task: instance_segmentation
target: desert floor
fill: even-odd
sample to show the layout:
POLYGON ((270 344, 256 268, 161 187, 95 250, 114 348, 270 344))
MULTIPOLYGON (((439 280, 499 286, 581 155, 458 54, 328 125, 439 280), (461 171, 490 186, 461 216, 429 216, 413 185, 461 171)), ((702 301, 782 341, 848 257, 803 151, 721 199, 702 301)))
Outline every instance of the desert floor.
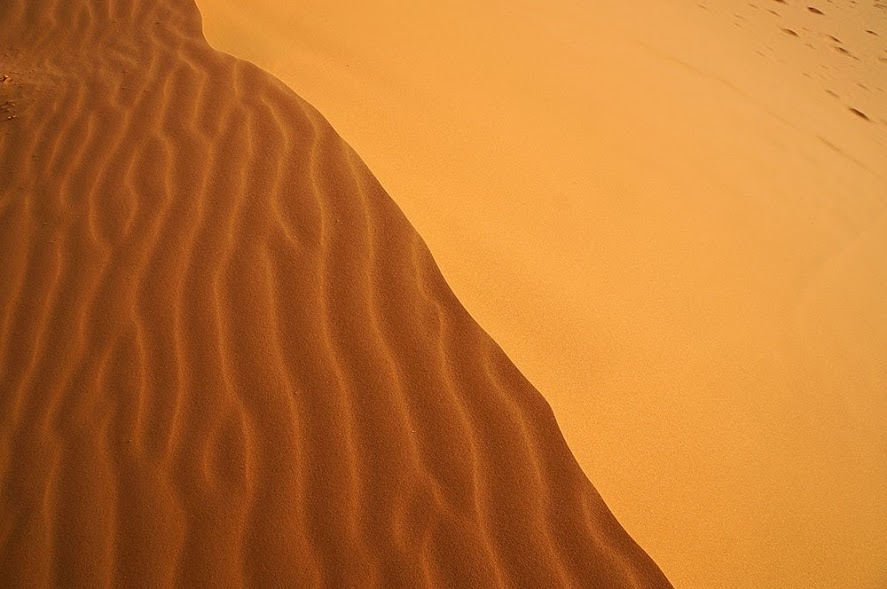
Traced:
POLYGON ((618 522, 568 448, 549 404, 462 305, 445 281, 424 241, 362 160, 319 112, 266 70, 213 49, 203 35, 201 13, 191 0, 10 0, 0 3, 0 588, 236 587, 358 588, 575 587, 666 589, 672 586, 658 566, 618 522))
POLYGON ((887 433, 887 55, 887 10, 882 2, 771 0, 685 3, 548 1, 419 3, 255 0, 199 0, 205 33, 212 46, 253 62, 277 76, 323 113, 362 158, 423 237, 456 296, 549 401, 572 452, 623 525, 679 587, 883 587, 887 579, 887 433))

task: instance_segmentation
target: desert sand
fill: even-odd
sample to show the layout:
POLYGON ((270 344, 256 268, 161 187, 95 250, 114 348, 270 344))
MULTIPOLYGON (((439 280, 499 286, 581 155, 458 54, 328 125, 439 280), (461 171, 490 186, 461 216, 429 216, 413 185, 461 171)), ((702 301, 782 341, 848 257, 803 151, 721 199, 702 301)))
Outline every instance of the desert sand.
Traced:
POLYGON ((208 41, 277 75, 319 110, 357 151, 421 234, 461 302, 549 401, 572 450, 617 517, 679 587, 883 588, 887 582, 887 250, 887 20, 884 2, 766 0, 680 3, 655 1, 375 2, 255 0, 199 0, 208 41))
POLYGON ((283 84, 255 66, 212 50, 203 37, 199 12, 190 0, 11 0, 0 5, 0 378, 0 587, 671 587, 658 568, 617 523, 571 454, 548 405, 454 297, 420 237, 356 154, 317 112, 283 84))

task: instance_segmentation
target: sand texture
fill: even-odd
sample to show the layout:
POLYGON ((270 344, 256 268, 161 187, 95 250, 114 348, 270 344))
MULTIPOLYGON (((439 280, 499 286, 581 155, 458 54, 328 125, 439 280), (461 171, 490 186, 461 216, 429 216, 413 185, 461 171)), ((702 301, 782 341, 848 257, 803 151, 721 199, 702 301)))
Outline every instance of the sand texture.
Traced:
POLYGON ((321 112, 364 160, 424 239, 456 296, 551 404, 568 445, 619 521, 680 588, 887 588, 887 132, 887 2, 843 0, 512 0, 424 0, 251 0, 198 0, 210 44, 270 70, 321 112))
POLYGON ((202 37, 200 15, 190 1, 12 0, 0 3, 0 101, 4 109, 0 137, 0 587, 226 587, 669 587, 660 570, 620 527, 573 458, 545 401, 465 311, 444 282, 424 243, 358 157, 311 107, 261 69, 212 50, 202 37))

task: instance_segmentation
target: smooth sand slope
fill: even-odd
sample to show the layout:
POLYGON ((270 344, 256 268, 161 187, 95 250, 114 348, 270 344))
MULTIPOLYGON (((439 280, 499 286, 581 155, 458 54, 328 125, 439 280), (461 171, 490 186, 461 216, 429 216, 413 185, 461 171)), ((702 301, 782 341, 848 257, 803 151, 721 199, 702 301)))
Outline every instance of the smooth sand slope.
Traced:
POLYGON ((678 587, 777 587, 882 589, 887 586, 887 200, 887 10, 883 1, 776 1, 548 0, 415 2, 331 0, 199 0, 209 42, 274 72, 321 111, 364 159, 422 235, 458 297, 551 403, 569 446, 617 516, 678 587))
POLYGON ((357 156, 316 112, 282 84, 252 65, 215 52, 204 42, 199 14, 191 1, 15 1, 0 4, 0 98, 5 114, 0 134, 0 586, 9 587, 511 587, 669 587, 660 570, 620 527, 570 455, 547 404, 453 297, 422 241, 357 156))

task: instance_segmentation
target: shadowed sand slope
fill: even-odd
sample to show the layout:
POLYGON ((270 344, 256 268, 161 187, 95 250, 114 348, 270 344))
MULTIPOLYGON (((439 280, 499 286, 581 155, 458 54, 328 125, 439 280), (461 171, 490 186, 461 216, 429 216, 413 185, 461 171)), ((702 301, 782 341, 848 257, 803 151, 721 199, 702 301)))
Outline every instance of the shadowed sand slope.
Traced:
POLYGON ((454 298, 420 238, 359 159, 315 111, 267 73, 210 49, 202 37, 199 14, 190 1, 13 1, 0 4, 0 342, 0 586, 54 586, 509 587, 668 587, 666 578, 619 526, 573 459, 546 403, 454 298))

